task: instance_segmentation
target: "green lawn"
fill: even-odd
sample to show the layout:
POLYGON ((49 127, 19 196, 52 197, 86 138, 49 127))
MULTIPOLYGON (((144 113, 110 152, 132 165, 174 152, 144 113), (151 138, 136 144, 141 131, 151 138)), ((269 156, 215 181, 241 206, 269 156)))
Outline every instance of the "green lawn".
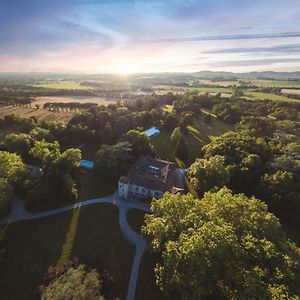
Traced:
POLYGON ((84 171, 80 173, 79 194, 79 199, 80 201, 89 199, 94 198, 104 197, 112 195, 115 191, 117 187, 117 182, 109 179, 102 179, 97 176, 90 171, 84 171))
MULTIPOLYGON (((206 124, 204 121, 204 114, 197 119, 193 125, 188 126, 189 133, 186 139, 187 146, 188 150, 188 164, 193 163, 195 159, 201 155, 201 150, 203 146, 211 141, 211 136, 218 136, 230 130, 233 130, 233 126, 225 123, 212 116, 212 120, 210 124, 206 124)), ((167 131, 163 129, 160 134, 150 140, 152 144, 156 156, 167 160, 174 160, 174 155, 175 147, 170 138, 171 134, 167 131)))
POLYGON ((300 88, 300 81, 278 80, 269 80, 255 79, 251 79, 250 82, 255 85, 257 86, 264 87, 283 87, 296 88, 300 88))
POLYGON ((139 279, 137 283, 136 294, 136 300, 168 300, 168 298, 164 296, 157 285, 156 286, 155 279, 154 268, 157 261, 157 258, 152 254, 147 251, 144 255, 141 262, 139 275, 139 279))
MULTIPOLYGON (((141 262, 139 274, 139 279, 137 283, 136 294, 136 299, 151 300, 153 299, 160 300, 166 299, 155 283, 154 269, 156 262, 157 258, 148 251, 144 255, 141 262)), ((127 219, 129 224, 135 231, 139 233, 141 232, 141 228, 144 222, 144 218, 145 212, 135 209, 130 209, 127 214, 127 219)))
POLYGON ((145 212, 142 211, 137 209, 130 209, 127 213, 127 220, 132 229, 139 233, 141 232, 141 228, 144 223, 144 218, 145 212))
MULTIPOLYGON (((0 278, 0 299, 4 300, 9 299, 13 300, 18 299, 36 299, 34 292, 37 286, 42 282, 43 276, 50 265, 56 265, 60 258, 63 250, 63 246, 68 240, 69 227, 71 223, 72 212, 67 212, 50 217, 41 219, 17 223, 9 225, 4 240, 4 245, 6 249, 6 255, 3 263, 1 267, 0 278)), ((121 300, 125 297, 127 290, 134 253, 134 248, 124 238, 118 223, 118 213, 117 208, 109 204, 99 204, 81 208, 74 240, 72 245, 71 256, 77 256, 81 262, 88 263, 101 269, 107 269, 114 278, 116 291, 119 291, 121 300)))
POLYGON ((80 85, 80 82, 74 81, 56 81, 54 82, 43 82, 33 85, 34 87, 38 87, 52 89, 64 89, 71 90, 69 89, 76 90, 89 90, 94 88, 92 87, 84 86, 80 85))
POLYGON ((292 99, 281 95, 271 94, 272 93, 259 92, 248 90, 249 91, 244 91, 244 95, 255 99, 262 100, 267 100, 283 102, 298 102, 300 101, 296 99, 292 99))

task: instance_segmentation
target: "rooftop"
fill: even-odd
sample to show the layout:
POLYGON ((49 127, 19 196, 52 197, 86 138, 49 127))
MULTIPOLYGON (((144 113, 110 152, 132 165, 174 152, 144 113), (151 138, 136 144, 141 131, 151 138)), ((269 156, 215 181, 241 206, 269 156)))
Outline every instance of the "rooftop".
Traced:
POLYGON ((92 169, 94 166, 94 162, 86 160, 81 160, 80 163, 80 167, 82 167, 88 169, 92 169))
POLYGON ((134 165, 129 172, 128 176, 123 176, 120 178, 120 182, 128 184, 128 183, 144 187, 148 189, 161 191, 163 192, 167 191, 171 191, 175 185, 175 180, 176 166, 174 163, 153 158, 144 156, 140 156, 134 165))
POLYGON ((159 129, 155 127, 152 127, 148 129, 143 132, 145 134, 150 138, 155 136, 159 134, 160 132, 160 130, 159 129))

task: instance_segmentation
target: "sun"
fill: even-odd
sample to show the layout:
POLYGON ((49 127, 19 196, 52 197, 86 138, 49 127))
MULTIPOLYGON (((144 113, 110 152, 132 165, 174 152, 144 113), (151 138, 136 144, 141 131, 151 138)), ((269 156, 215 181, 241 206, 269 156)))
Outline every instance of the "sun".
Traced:
POLYGON ((125 75, 132 74, 134 71, 134 66, 131 64, 121 64, 116 67, 116 73, 121 75, 125 75))

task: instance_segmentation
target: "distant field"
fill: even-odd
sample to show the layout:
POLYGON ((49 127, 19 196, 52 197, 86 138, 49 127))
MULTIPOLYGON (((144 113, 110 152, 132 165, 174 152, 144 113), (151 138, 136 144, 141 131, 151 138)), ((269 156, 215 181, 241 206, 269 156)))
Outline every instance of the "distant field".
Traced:
POLYGON ((280 80, 267 80, 253 79, 249 79, 250 83, 260 87, 289 87, 294 88, 292 87, 299 88, 300 88, 300 81, 296 81, 280 80))
POLYGON ((201 83, 208 85, 216 85, 224 87, 237 86, 241 85, 239 84, 241 83, 237 80, 223 81, 222 81, 202 80, 201 79, 201 83))
POLYGON ((281 93, 286 94, 293 94, 300 95, 300 86, 299 89, 283 89, 282 88, 281 93))
POLYGON ((254 99, 263 100, 267 100, 283 102, 291 102, 300 101, 296 99, 292 99, 284 96, 261 92, 251 91, 244 91, 244 93, 245 95, 254 99))
POLYGON ((88 90, 95 89, 92 87, 84 86, 80 85, 80 82, 74 81, 57 81, 53 82, 43 82, 36 84, 35 84, 32 86, 38 87, 52 89, 63 89, 80 90, 88 90))
POLYGON ((39 120, 41 121, 48 120, 67 121, 71 119, 73 115, 73 113, 61 112, 52 112, 42 108, 38 109, 27 107, 19 107, 7 106, 3 106, 1 107, 0 108, 0 117, 3 117, 10 114, 14 114, 18 115, 22 117, 35 117, 39 120))
POLYGON ((68 103, 74 102, 83 103, 94 103, 100 105, 105 105, 112 104, 116 103, 119 99, 115 99, 99 97, 84 97, 80 96, 58 97, 46 96, 48 97, 37 97, 33 103, 34 104, 38 104, 42 106, 44 104, 48 102, 49 103, 53 103, 57 102, 68 103))
MULTIPOLYGON (((0 284, 0 299, 38 299, 35 295, 35 290, 39 284, 41 284, 45 273, 50 265, 55 266, 61 257, 62 252, 68 240, 72 216, 72 211, 45 218, 12 224, 9 225, 4 240, 4 245, 6 249, 5 258, 1 265, 0 284)), ((78 222, 78 226, 72 234, 74 239, 68 246, 70 253, 70 257, 76 257, 82 262, 98 267, 102 270, 106 269, 114 277, 116 289, 119 293, 121 299, 125 299, 127 291, 130 274, 134 253, 134 247, 129 244, 125 239, 120 229, 118 221, 118 212, 117 208, 109 204, 98 204, 80 208, 78 222)))
POLYGON ((192 87, 188 88, 191 91, 195 90, 200 92, 209 93, 218 93, 233 94, 234 92, 235 91, 231 88, 221 87, 220 88, 216 87, 201 87, 197 88, 192 87))

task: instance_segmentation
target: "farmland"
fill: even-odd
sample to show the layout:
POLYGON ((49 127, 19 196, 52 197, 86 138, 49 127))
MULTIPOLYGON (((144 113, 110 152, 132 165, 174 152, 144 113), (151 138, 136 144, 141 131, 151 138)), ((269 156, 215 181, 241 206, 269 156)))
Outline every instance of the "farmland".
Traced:
POLYGON ((41 106, 45 104, 46 103, 58 103, 56 102, 65 103, 70 103, 74 102, 81 103, 94 103, 100 105, 106 105, 116 103, 118 99, 107 98, 101 97, 83 97, 79 96, 61 97, 54 97, 48 96, 46 97, 38 97, 34 100, 33 104, 37 104, 41 106))
POLYGON ((280 95, 269 93, 253 91, 245 91, 244 94, 249 97, 254 99, 263 100, 267 100, 283 102, 293 102, 298 101, 300 100, 294 99, 293 99, 280 95))
POLYGON ((67 121, 71 119, 73 115, 72 113, 65 112, 61 112, 49 111, 46 109, 39 108, 39 109, 27 107, 19 106, 1 106, 0 109, 0 117, 3 117, 10 114, 14 114, 18 115, 22 117, 36 117, 39 121, 50 120, 63 121, 67 121))
POLYGON ((51 89, 55 89, 74 90, 89 90, 94 89, 91 87, 80 85, 80 82, 74 81, 52 81, 50 82, 45 81, 35 84, 32 85, 35 87, 51 89))
POLYGON ((300 95, 300 88, 298 89, 283 89, 282 88, 281 93, 286 94, 291 94, 300 95))

